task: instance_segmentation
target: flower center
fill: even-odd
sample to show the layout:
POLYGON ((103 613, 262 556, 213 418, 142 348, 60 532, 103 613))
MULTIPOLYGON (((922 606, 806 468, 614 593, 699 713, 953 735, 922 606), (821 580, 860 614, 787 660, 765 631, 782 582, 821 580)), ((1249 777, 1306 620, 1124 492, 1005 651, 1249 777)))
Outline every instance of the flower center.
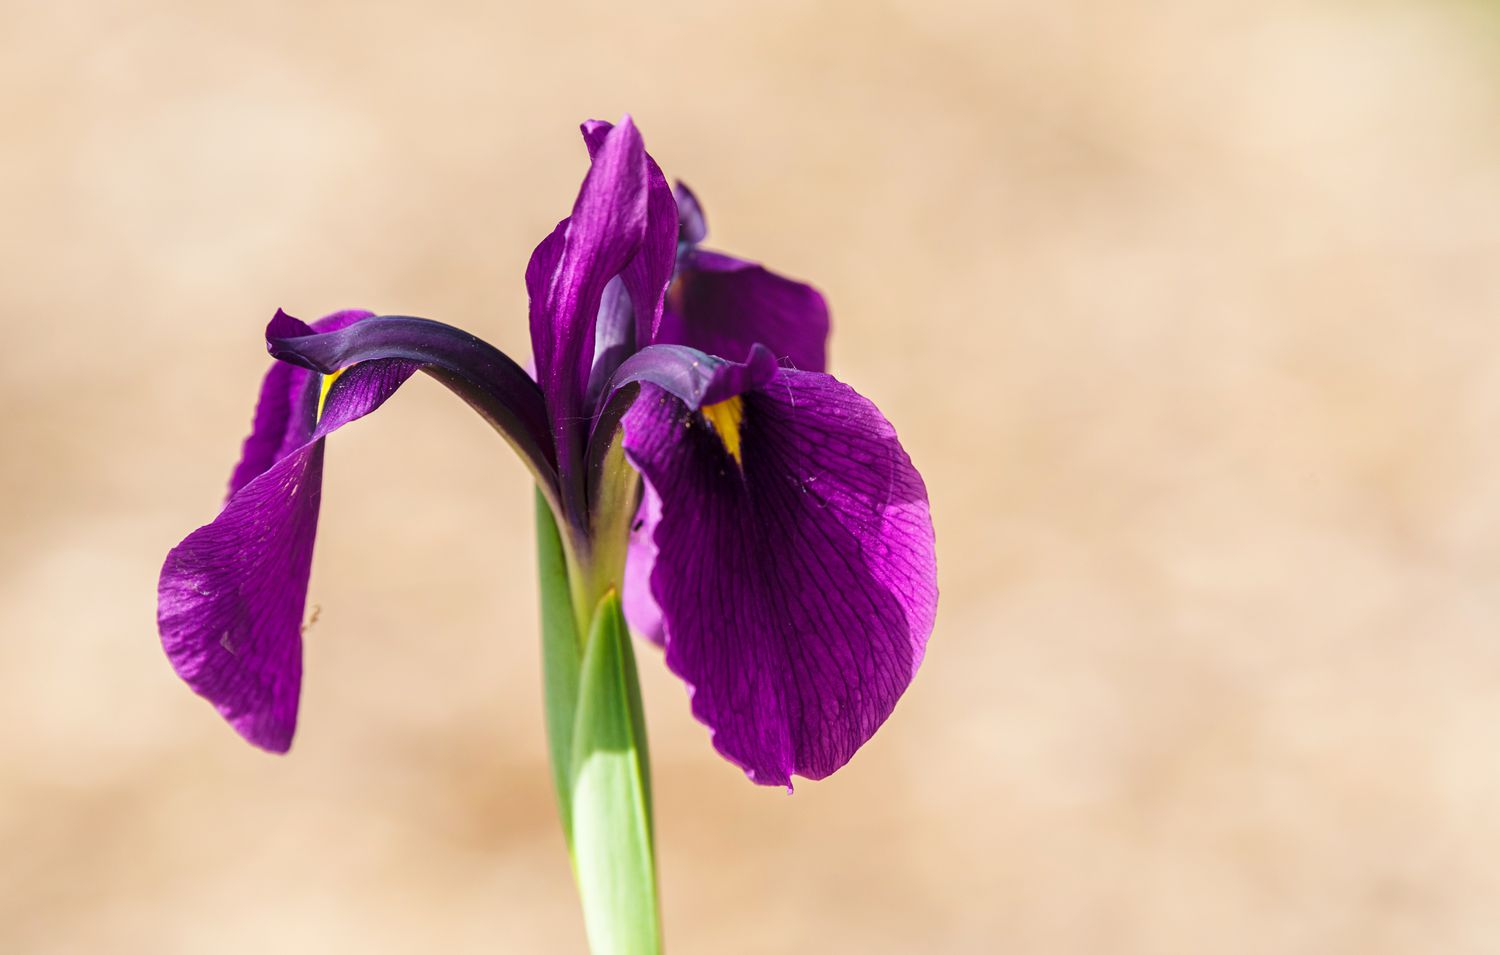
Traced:
POLYGON ((741 455, 741 427, 744 415, 743 401, 739 395, 726 400, 701 407, 700 412, 704 419, 718 436, 725 449, 738 465, 743 466, 741 455))

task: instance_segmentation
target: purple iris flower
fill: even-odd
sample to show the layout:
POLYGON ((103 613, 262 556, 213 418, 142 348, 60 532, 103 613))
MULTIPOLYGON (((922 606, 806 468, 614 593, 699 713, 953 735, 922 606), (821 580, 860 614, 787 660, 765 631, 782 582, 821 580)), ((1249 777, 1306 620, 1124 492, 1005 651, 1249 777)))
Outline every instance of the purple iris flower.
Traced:
POLYGON ((301 682, 301 630, 320 499, 325 439, 338 428, 377 409, 412 374, 425 371, 459 395, 517 449, 558 521, 577 607, 589 607, 612 588, 620 588, 633 628, 662 644, 667 665, 689 685, 693 714, 710 728, 716 748, 758 783, 788 786, 793 774, 820 779, 842 766, 885 720, 921 662, 936 610, 934 538, 924 484, 886 419, 868 400, 823 371, 829 314, 818 292, 755 264, 699 248, 707 229, 698 201, 682 186, 674 194, 628 116, 618 126, 592 121, 582 128, 592 161, 571 213, 537 246, 526 272, 535 375, 466 331, 423 319, 344 311, 307 325, 279 311, 266 330, 272 365, 222 513, 169 552, 159 582, 159 627, 166 652, 177 672, 251 743, 281 753, 292 744, 301 682))

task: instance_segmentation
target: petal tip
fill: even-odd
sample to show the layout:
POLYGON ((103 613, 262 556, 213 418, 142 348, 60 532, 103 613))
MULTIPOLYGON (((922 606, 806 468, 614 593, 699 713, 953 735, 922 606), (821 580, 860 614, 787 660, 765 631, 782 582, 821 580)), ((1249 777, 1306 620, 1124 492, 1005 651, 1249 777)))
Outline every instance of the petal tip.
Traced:
POLYGON ((268 350, 272 349, 276 340, 305 336, 313 333, 312 328, 279 308, 266 327, 265 334, 268 350))
POLYGON ((288 722, 277 720, 266 726, 263 713, 236 719, 229 720, 231 726, 244 740, 260 750, 278 756, 286 754, 290 751, 295 733, 295 716, 288 722))

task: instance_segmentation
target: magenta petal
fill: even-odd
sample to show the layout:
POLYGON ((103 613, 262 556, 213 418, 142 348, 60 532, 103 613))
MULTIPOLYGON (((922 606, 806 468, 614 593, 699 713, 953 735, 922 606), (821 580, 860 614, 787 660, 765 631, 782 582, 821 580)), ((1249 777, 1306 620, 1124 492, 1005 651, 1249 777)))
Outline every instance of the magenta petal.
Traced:
POLYGON ((744 393, 739 465, 700 415, 649 384, 624 417, 626 451, 662 501, 661 519, 653 539, 659 550, 650 586, 663 615, 667 665, 691 686, 693 713, 713 731, 715 747, 760 784, 789 785, 792 774, 818 779, 840 768, 886 719, 920 663, 934 620, 937 597, 933 532, 924 484, 887 421, 869 401, 825 374, 781 369, 770 382, 744 393))
MULTIPOLYGON (((279 753, 289 748, 295 727, 301 675, 301 628, 321 494, 324 436, 377 408, 418 368, 414 362, 391 359, 366 362, 347 369, 328 390, 321 419, 314 423, 321 386, 319 375, 296 367, 288 375, 277 366, 268 376, 257 424, 235 478, 265 459, 263 450, 275 429, 302 437, 257 474, 239 482, 218 518, 192 533, 168 554, 159 581, 158 623, 164 648, 177 674, 206 699, 251 743, 279 753), (288 385, 285 402, 265 399, 273 385, 288 385)), ((329 331, 340 325, 324 321, 315 326, 329 331)))
POLYGON ((755 263, 714 252, 695 250, 684 256, 659 327, 656 341, 688 345, 732 360, 742 360, 753 344, 764 343, 779 359, 796 369, 822 372, 826 366, 826 345, 829 332, 829 312, 821 294, 810 286, 776 274, 755 263))
POLYGON ((654 535, 661 518, 661 502, 650 484, 646 483, 643 490, 643 498, 629 538, 623 583, 623 609, 627 622, 634 633, 661 646, 664 641, 662 612, 650 590, 650 580, 657 554, 654 535))
MULTIPOLYGON (((241 458, 230 479, 229 494, 233 494, 310 436, 313 425, 312 419, 298 403, 305 399, 307 383, 312 374, 307 370, 278 362, 271 367, 263 381, 251 434, 245 440, 241 458)), ((364 310, 345 310, 325 317, 313 323, 309 330, 319 332, 337 331, 374 314, 364 310)), ((295 322, 299 328, 310 328, 279 311, 273 322, 295 322)))
POLYGON ((199 694, 209 700, 240 734, 255 745, 278 753, 289 749, 295 726, 302 667, 300 633, 321 494, 323 446, 319 441, 288 456, 234 494, 216 521, 195 531, 169 553, 159 581, 158 622, 164 649, 176 672, 199 694))

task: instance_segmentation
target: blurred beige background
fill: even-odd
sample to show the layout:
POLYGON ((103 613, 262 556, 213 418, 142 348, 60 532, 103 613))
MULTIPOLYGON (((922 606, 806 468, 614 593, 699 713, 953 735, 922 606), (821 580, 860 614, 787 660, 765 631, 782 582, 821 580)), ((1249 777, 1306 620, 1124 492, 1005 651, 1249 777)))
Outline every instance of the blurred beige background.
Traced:
POLYGON ((543 762, 528 485, 522 469, 479 420, 426 378, 334 441, 314 579, 302 726, 292 755, 273 759, 243 744, 170 673, 154 634, 154 582, 165 550, 215 513, 266 363, 259 335, 276 306, 308 318, 348 305, 443 318, 525 355, 523 270, 530 248, 567 210, 585 165, 576 122, 632 112, 668 173, 689 180, 708 206, 713 244, 818 282, 835 307, 834 370, 881 404, 930 483, 944 599, 927 663, 890 723, 843 772, 790 796, 753 787, 716 755, 654 651, 641 656, 655 764, 666 925, 674 952, 1335 953, 1496 952, 1500 939, 1500 8, 1459 1, 607 4, 104 3, 7 1, 0 11, 0 316, 7 342, 0 354, 0 952, 581 952, 583 940, 543 762))

